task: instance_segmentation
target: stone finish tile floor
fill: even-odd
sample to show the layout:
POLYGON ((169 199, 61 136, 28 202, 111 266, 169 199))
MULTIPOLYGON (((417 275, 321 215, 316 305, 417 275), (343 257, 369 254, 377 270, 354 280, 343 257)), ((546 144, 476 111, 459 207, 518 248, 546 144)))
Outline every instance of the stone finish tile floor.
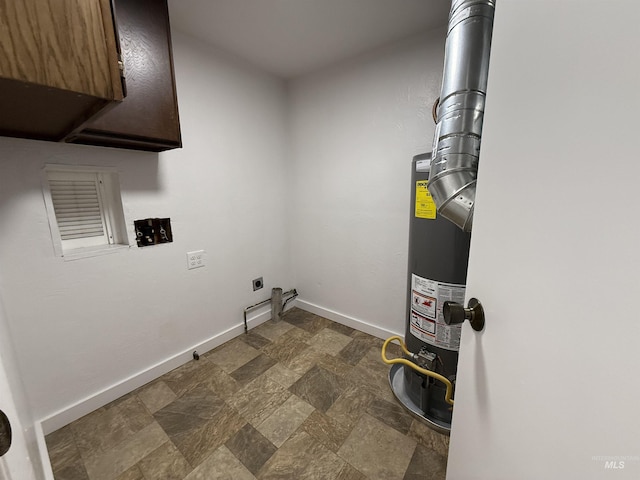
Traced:
POLYGON ((393 396, 388 385, 388 367, 379 359, 382 340, 294 307, 277 323, 269 321, 203 355, 123 397, 48 435, 46 439, 55 480, 365 480, 440 480, 445 478, 448 438, 431 430, 407 413, 393 396))

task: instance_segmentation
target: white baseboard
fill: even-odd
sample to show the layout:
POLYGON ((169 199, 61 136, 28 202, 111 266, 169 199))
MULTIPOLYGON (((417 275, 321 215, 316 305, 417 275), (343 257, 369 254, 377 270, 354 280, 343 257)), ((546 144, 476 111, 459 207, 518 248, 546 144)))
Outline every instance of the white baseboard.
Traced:
POLYGON ((385 339, 391 336, 398 335, 404 337, 404 333, 399 333, 371 324, 359 319, 345 315, 309 302, 298 297, 296 301, 296 306, 301 309, 326 318, 347 326, 361 331, 382 339, 385 339))
MULTIPOLYGON (((127 378, 54 413, 40 420, 43 436, 48 434, 111 402, 193 359, 193 352, 197 351, 201 354, 207 352, 220 345, 238 336, 244 332, 244 322, 215 335, 204 341, 190 347, 181 352, 127 378)), ((272 313, 268 310, 247 319, 248 328, 253 328, 270 319, 272 313)), ((289 304, 295 306, 295 300, 289 304)))
MULTIPOLYGON (((45 480, 53 480, 45 439, 46 435, 119 398, 191 360, 193 351, 204 353, 238 336, 244 332, 244 323, 235 326, 215 335, 204 341, 190 347, 181 352, 96 393, 89 396, 35 423, 35 434, 37 439, 45 480)), ((303 300, 298 297, 290 303, 291 307, 296 306, 301 309, 324 317, 344 325, 383 339, 400 333, 386 329, 303 300)), ((249 328, 253 328, 269 320, 271 312, 265 311, 247 319, 249 328)))
MULTIPOLYGON (((42 435, 46 435, 109 403, 184 364, 192 359, 193 351, 204 353, 238 336, 244 332, 244 324, 241 323, 188 348, 183 351, 100 391, 95 393, 44 418, 39 421, 42 435)), ((288 308, 296 306, 304 310, 321 316, 380 338, 385 339, 398 333, 334 311, 298 298, 289 303, 288 308)), ((267 310, 252 317, 247 320, 249 327, 253 328, 270 319, 271 311, 267 310)))

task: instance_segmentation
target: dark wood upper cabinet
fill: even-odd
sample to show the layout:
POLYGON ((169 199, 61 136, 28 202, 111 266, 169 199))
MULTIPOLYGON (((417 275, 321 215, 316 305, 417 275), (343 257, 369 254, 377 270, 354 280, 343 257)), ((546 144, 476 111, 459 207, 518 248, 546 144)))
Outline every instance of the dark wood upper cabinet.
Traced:
POLYGON ((161 151, 182 146, 174 74, 168 9, 166 0, 114 0, 114 11, 123 58, 126 96, 124 101, 95 116, 67 137, 66 142, 155 151, 161 151))
POLYGON ((110 0, 0 0, 0 135, 59 141, 74 128, 107 106, 123 99, 110 0))

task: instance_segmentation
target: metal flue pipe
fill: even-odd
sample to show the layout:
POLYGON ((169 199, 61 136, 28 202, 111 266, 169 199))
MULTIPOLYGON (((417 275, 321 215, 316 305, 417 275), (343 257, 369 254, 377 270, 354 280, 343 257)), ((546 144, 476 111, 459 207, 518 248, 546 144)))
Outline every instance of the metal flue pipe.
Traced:
POLYGON ((283 308, 282 298, 283 294, 282 288, 278 287, 272 288, 271 303, 271 320, 274 322, 278 322, 281 320, 281 316, 283 308))
POLYGON ((446 43, 443 79, 433 148, 430 178, 427 187, 435 202, 439 213, 466 231, 471 231, 476 189, 476 183, 488 73, 489 59, 495 7, 495 0, 453 0, 451 9, 446 43))

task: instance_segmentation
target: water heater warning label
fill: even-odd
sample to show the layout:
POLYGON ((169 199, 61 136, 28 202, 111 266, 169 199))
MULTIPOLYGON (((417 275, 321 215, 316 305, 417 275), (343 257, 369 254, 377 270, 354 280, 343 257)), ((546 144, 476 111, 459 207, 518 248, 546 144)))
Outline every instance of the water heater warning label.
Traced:
POLYGON ((445 283, 428 279, 412 274, 412 290, 411 295, 412 301, 410 319, 410 331, 415 337, 428 344, 448 350, 459 351, 461 325, 449 326, 445 324, 442 307, 445 301, 464 302, 465 289, 464 285, 445 283))
POLYGON ((436 205, 427 187, 428 180, 419 180, 416 183, 415 218, 436 219, 436 205))

